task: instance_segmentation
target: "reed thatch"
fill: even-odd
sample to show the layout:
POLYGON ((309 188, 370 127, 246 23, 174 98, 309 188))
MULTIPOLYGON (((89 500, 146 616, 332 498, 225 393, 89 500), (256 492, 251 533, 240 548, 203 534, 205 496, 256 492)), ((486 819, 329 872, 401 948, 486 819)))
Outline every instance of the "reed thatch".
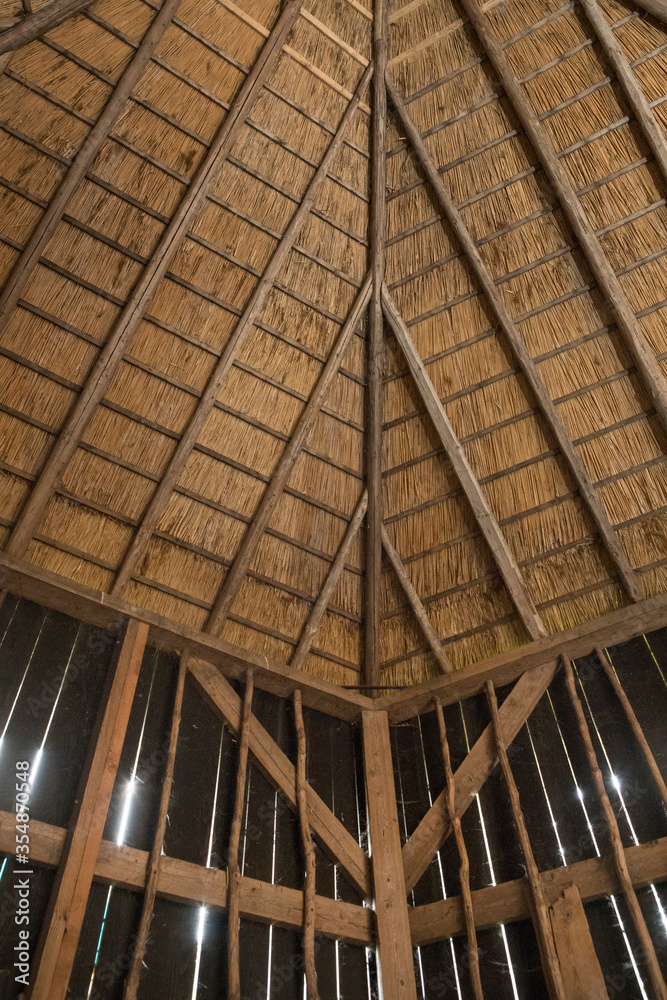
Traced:
MULTIPOLYGON (((219 360, 315 174, 371 57, 371 0, 305 0, 301 15, 148 306, 33 533, 23 558, 87 586, 108 592, 219 360)), ((646 596, 667 590, 667 473, 664 432, 564 214, 457 0, 396 0, 390 14, 389 70, 557 407, 646 596)), ((279 14, 278 0, 184 0, 61 217, 0 333, 0 529, 6 542, 82 389, 279 14)), ((339 336, 368 270, 370 183, 369 96, 365 94, 312 208, 252 323, 122 595, 127 600, 193 627, 202 628, 339 336)), ((399 126, 390 115, 387 139, 386 282, 548 631, 557 632, 625 605, 628 598, 558 446, 399 126)), ((667 215, 665 182, 581 8, 551 0, 490 0, 484 9, 536 114, 540 116, 652 349, 667 374, 667 215)), ((383 379, 383 518, 391 541, 455 669, 529 639, 392 335, 386 330, 383 379)), ((288 664, 365 489, 366 320, 356 328, 220 630, 225 640, 288 664)), ((97 0, 90 8, 12 54, 0 75, 0 276, 7 279, 161 6, 154 0, 97 0)), ((364 528, 346 559, 303 669, 338 684, 363 685, 364 528)), ((381 685, 413 685, 439 669, 389 562, 382 578, 381 685)), ((667 128, 667 30, 628 2, 599 1, 661 127, 667 128)), ((0 6, 0 27, 21 16, 22 5, 10 0, 0 6)))

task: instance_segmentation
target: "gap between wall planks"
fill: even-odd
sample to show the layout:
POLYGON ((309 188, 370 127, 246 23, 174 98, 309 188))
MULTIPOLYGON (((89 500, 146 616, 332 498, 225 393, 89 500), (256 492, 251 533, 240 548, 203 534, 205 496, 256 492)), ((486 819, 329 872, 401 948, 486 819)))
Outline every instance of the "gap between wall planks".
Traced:
POLYGON ((25 551, 44 511, 80 441, 96 407, 103 397, 130 341, 204 198, 212 185, 254 103, 275 65, 287 37, 300 13, 303 0, 287 0, 253 67, 246 78, 175 213, 167 226, 120 316, 91 369, 85 384, 43 466, 38 479, 15 524, 4 551, 21 556, 25 551))
POLYGON ((68 832, 35 955, 30 1000, 65 1000, 95 869, 96 860, 102 837, 149 630, 145 623, 132 620, 127 623, 124 637, 112 662, 103 713, 91 741, 92 757, 82 790, 78 797, 78 809, 68 832))
POLYGON ((131 617, 150 626, 149 644, 159 649, 201 657, 232 678, 242 679, 247 668, 252 667, 255 673, 255 686, 280 696, 291 696, 296 687, 300 687, 305 705, 346 721, 357 721, 365 710, 387 711, 391 723, 401 722, 429 710, 435 695, 446 705, 483 691, 487 678, 499 686, 515 681, 523 675, 546 665, 554 667, 560 654, 576 659, 591 653, 596 646, 609 647, 667 626, 667 593, 649 598, 568 630, 505 652, 448 674, 374 700, 237 646, 86 586, 0 551, 0 585, 12 594, 100 627, 124 623, 131 617))

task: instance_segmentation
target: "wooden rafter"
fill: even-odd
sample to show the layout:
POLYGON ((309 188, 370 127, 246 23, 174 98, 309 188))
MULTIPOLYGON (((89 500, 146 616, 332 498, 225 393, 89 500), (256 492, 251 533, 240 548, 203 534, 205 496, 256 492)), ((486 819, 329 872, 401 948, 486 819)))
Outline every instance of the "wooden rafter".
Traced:
POLYGON ((508 59, 478 0, 460 0, 493 69, 538 157, 591 270, 604 296, 623 341, 635 363, 639 375, 651 397, 663 427, 667 432, 667 382, 624 291, 605 254, 578 199, 574 186, 565 168, 561 162, 545 129, 538 119, 521 85, 514 74, 508 59))
MULTIPOLYGON (((402 849, 406 888, 409 892, 417 883, 451 830, 447 816, 445 788, 438 796, 402 849)), ((555 673, 557 664, 553 661, 522 676, 503 703, 499 711, 504 739, 507 747, 520 730, 547 689, 555 673)), ((455 773, 456 799, 456 810, 459 817, 465 812, 497 763, 497 750, 494 739, 493 728, 490 723, 479 738, 455 773)))
POLYGON ((53 0, 53 2, 24 18, 18 23, 0 33, 0 55, 13 51, 44 35, 49 30, 56 27, 68 18, 90 6, 93 0, 53 0))
POLYGON ((124 109, 128 99, 151 59, 158 43, 173 19, 182 0, 165 0, 116 86, 102 113, 86 138, 18 259, 4 286, 0 299, 0 331, 4 328, 40 258, 42 252, 60 223, 72 197, 85 177, 103 144, 111 132, 124 109))
POLYGON ((214 182, 263 86, 274 68, 286 39, 299 15, 303 0, 287 0, 253 67, 243 84, 175 213, 162 235, 114 328, 109 335, 43 467, 39 477, 15 524, 5 550, 16 556, 24 553, 36 529, 42 515, 79 443, 96 407, 107 391, 129 343, 183 239, 187 234, 205 197, 214 182))
POLYGON ((31 1000, 65 1000, 95 869, 96 860, 105 824, 149 629, 144 623, 129 621, 116 658, 99 728, 94 735, 94 751, 82 791, 78 798, 78 808, 63 851, 36 953, 31 988, 31 1000))
POLYGON ((319 1000, 315 959, 315 947, 316 863, 311 831, 307 792, 308 788, 306 777, 307 753, 306 738, 302 707, 301 691, 297 689, 294 693, 293 699, 297 746, 296 791, 301 839, 305 862, 305 879, 303 893, 304 902, 303 923, 303 945, 305 972, 305 984, 306 1000, 319 1000))
MULTIPOLYGON (((370 80, 373 70, 371 65, 366 70, 331 142, 301 202, 281 239, 232 334, 228 340, 194 412, 172 456, 118 572, 112 593, 121 594, 139 563, 202 429, 219 396, 222 387, 275 282, 282 267, 298 238, 314 205, 318 193, 338 152, 370 80)), ((246 552, 244 547, 244 558, 233 573, 228 589, 222 588, 219 599, 205 630, 212 633, 218 620, 222 621, 228 609, 227 595, 235 596, 234 588, 241 583, 247 569, 243 569, 246 552)), ((266 525, 280 493, 271 494, 266 506, 266 525)), ((253 530, 247 551, 252 556, 251 547, 255 542, 253 530)), ((257 531, 262 523, 263 518, 258 522, 257 531)), ((294 462, 299 453, 295 449, 294 462)), ((287 469, 287 461, 282 469, 287 469)))
POLYGON ((237 768, 234 807, 230 834, 227 867, 228 891, 228 942, 227 953, 228 975, 228 1000, 241 1000, 240 965, 239 954, 240 950, 239 923, 241 874, 239 862, 239 847, 246 791, 246 782, 253 694, 253 670, 247 670, 245 680, 245 687, 240 726, 239 755, 237 768))
POLYGON ((367 510, 367 491, 364 490, 338 550, 329 572, 316 601, 305 624, 300 638, 290 662, 292 668, 303 668, 306 659, 310 651, 314 638, 343 571, 352 545, 358 533, 367 510))
POLYGON ((568 465, 579 492, 599 532, 601 540, 629 597, 635 601, 641 600, 643 595, 640 583, 612 526, 581 459, 517 327, 460 213, 456 207, 389 73, 387 73, 387 87, 405 132, 436 197, 439 207, 453 230, 473 273, 483 289, 491 310, 513 352, 517 362, 568 465))
POLYGON ((380 623, 382 559, 382 379, 384 350, 383 319, 381 295, 384 278, 385 245, 387 104, 384 78, 386 70, 389 27, 388 14, 389 0, 374 0, 373 15, 373 53, 376 70, 373 83, 373 99, 371 125, 371 201, 369 243, 372 292, 369 313, 369 329, 367 353, 367 389, 365 464, 368 501, 365 563, 365 596, 364 669, 365 683, 370 690, 380 684, 380 623))
POLYGON ((291 438, 284 451, 252 521, 245 535, 232 565, 225 578, 206 623, 205 631, 215 634, 219 633, 247 573, 276 506, 285 488, 298 457, 305 445, 347 352, 352 337, 370 298, 371 280, 368 276, 351 308, 346 321, 322 370, 307 404, 301 414, 291 438))
POLYGON ((383 547, 430 648, 442 672, 446 673, 452 670, 451 664, 443 648, 442 644, 410 579, 399 555, 393 545, 384 524, 382 525, 381 534, 383 547))
POLYGON ((664 0, 634 0, 635 3, 644 10, 653 16, 664 25, 667 26, 667 4, 662 1, 664 0))
MULTIPOLYGON (((368 859, 357 842, 312 788, 308 785, 307 794, 311 828, 357 889, 366 898, 370 893, 369 865, 368 859)), ((249 749, 271 782, 276 785, 292 808, 297 810, 296 769, 255 717, 251 716, 249 736, 249 749)), ((235 733, 240 731, 242 710, 241 700, 226 679, 212 664, 193 658, 188 663, 191 674, 214 709, 235 733)))
POLYGON ((406 326, 393 300, 385 286, 383 292, 383 303, 385 314, 408 365, 420 397, 430 417, 442 445, 466 496, 478 525, 488 544, 508 591, 529 634, 534 639, 546 636, 546 631, 511 551, 494 515, 463 451, 406 326))

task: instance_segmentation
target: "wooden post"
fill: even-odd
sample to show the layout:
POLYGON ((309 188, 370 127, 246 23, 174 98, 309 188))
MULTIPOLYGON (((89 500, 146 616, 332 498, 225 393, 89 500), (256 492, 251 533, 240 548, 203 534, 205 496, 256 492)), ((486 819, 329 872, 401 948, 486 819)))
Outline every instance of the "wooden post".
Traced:
POLYGON ((234 807, 230 836, 227 866, 228 894, 228 1000, 241 1000, 239 949, 239 895, 241 876, 238 855, 242 820, 245 801, 247 767, 253 692, 253 672, 249 669, 246 673, 245 690, 240 731, 239 754, 234 807))
POLYGON ((478 948, 473 907, 471 894, 469 861, 460 819, 457 814, 455 780, 452 768, 444 716, 440 699, 436 697, 434 701, 438 722, 446 779, 446 801, 448 820, 453 830, 460 862, 459 876, 461 888, 464 919, 466 929, 471 983, 475 1000, 484 1000, 480 974, 478 948))
POLYGON ((402 127, 412 145, 441 210, 454 232, 473 273, 484 291, 492 313, 505 337, 569 468, 578 490, 600 534, 600 538, 616 568, 620 579, 631 601, 641 601, 643 594, 639 581, 613 528, 582 461, 517 327, 461 215, 450 196, 434 163, 398 91, 387 73, 387 85, 390 97, 398 113, 402 127))
POLYGON ((162 853, 172 786, 178 737, 180 725, 184 686, 187 669, 186 657, 181 655, 174 705, 172 715, 169 744, 160 800, 157 825, 148 864, 146 884, 142 906, 142 911, 130 968, 125 982, 124 1000, 136 1000, 142 966, 152 919, 161 865, 162 853))
POLYGON ((550 913, 552 929, 566 993, 568 1000, 609 1000, 605 982, 592 940, 588 923, 579 892, 575 884, 567 888, 551 907, 550 913))
POLYGON ((367 510, 367 491, 364 490, 335 557, 328 575, 307 620, 290 663, 291 667, 302 668, 311 647, 314 638, 342 573, 352 544, 357 535, 367 510))
POLYGON ((604 813, 612 849, 615 868, 632 920, 643 950, 656 1000, 667 1000, 667 987, 663 978, 653 943, 649 933, 629 874, 621 837, 615 814, 608 796, 582 705, 576 690, 572 665, 569 659, 563 658, 567 688, 571 702, 575 711, 581 736, 584 744, 593 781, 604 813))
POLYGON ((383 1000, 416 1000, 416 989, 402 858, 388 722, 387 713, 380 711, 363 711, 362 719, 371 851, 378 939, 378 948, 383 1000))
POLYGON ((319 1000, 315 959, 315 910, 316 862, 310 826, 307 798, 306 763, 306 739, 303 718, 301 692, 296 688, 293 698, 298 747, 296 775, 296 787, 301 836, 305 860, 304 905, 303 922, 303 941, 305 968, 306 1000, 319 1000))
POLYGON ((461 0, 462 6, 468 16, 498 79, 502 85, 526 134, 539 158, 549 181, 614 318, 618 330, 652 399, 663 428, 667 429, 667 382, 623 289, 599 243, 579 200, 569 175, 561 162, 543 125, 539 122, 525 93, 515 76, 507 57, 489 24, 488 19, 477 0, 461 0))
POLYGON ((381 533, 382 517, 382 380, 384 345, 381 293, 385 263, 386 146, 387 112, 386 90, 384 81, 387 63, 388 19, 389 0, 374 0, 373 53, 375 66, 371 131, 371 201, 369 243, 370 249, 370 267, 373 281, 369 320, 367 360, 366 465, 366 480, 368 492, 365 575, 365 615, 364 660, 365 682, 369 689, 378 686, 380 681, 380 656, 382 549, 381 533))
POLYGON ((68 18, 90 6, 93 0, 56 0, 25 18, 18 23, 0 33, 0 55, 17 49, 40 37, 49 30, 57 26, 68 18))
POLYGON ((489 680, 486 687, 499 760, 509 795, 513 817, 518 833, 526 868, 528 882, 530 887, 538 940, 548 989, 552 1000, 567 1000, 551 927, 549 911, 539 871, 536 864, 517 789, 507 754, 493 681, 489 680))
POLYGON ((667 787, 654 756, 628 698, 612 665, 606 653, 599 646, 595 651, 612 686, 619 700, 634 734, 639 744, 655 782, 665 807, 667 810, 667 787))
POLYGON ((95 748, 73 825, 70 829, 51 896, 36 957, 34 979, 29 995, 31 1000, 65 1000, 69 981, 85 914, 86 907, 133 700, 148 633, 147 624, 129 620, 113 671, 113 677, 96 738, 95 748))

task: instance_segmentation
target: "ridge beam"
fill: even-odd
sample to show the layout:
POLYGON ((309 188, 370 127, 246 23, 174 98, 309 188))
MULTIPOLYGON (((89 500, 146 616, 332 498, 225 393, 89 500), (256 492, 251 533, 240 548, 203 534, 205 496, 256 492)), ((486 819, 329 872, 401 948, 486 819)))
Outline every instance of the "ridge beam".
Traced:
POLYGON ((568 465, 579 492, 599 532, 604 546, 617 571, 628 596, 635 602, 642 600, 644 596, 638 579, 599 499, 581 459, 517 327, 476 245, 444 184, 435 164, 396 87, 387 71, 386 77, 388 92, 425 175, 435 194, 440 208, 454 232, 474 275, 482 287, 493 314, 511 347, 519 366, 568 465))
POLYGON ((383 289, 384 312, 407 362, 420 397, 430 417, 447 456, 466 496, 478 525, 487 542, 510 595, 528 632, 532 639, 544 638, 547 633, 514 557, 457 438, 406 326, 386 286, 383 289))

